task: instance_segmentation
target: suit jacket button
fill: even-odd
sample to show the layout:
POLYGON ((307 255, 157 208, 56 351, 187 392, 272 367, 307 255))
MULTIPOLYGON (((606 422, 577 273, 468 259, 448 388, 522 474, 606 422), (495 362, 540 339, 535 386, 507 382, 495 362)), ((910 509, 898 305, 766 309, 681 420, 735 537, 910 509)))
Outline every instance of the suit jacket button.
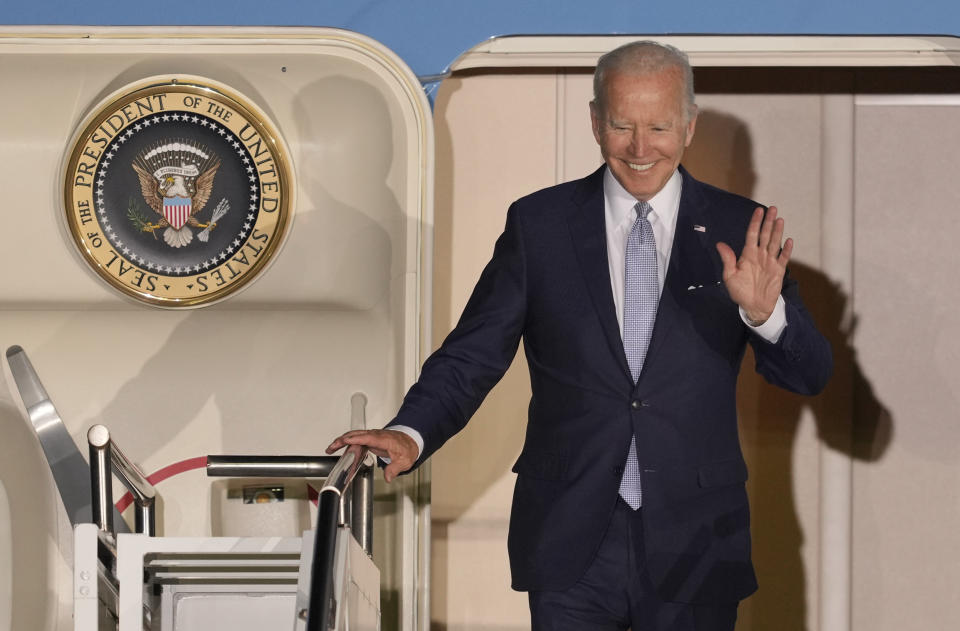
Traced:
POLYGON ((638 410, 642 407, 644 406, 643 402, 639 400, 636 399, 631 402, 631 408, 634 410, 638 410))

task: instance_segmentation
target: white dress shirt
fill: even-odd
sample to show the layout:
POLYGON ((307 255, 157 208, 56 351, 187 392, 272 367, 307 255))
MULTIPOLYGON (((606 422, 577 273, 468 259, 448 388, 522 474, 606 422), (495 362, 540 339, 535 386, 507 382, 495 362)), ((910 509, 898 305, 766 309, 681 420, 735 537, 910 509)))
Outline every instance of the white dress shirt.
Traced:
MULTIPOLYGON (((637 201, 616 179, 610 170, 606 168, 603 181, 605 208, 605 224, 609 271, 617 318, 622 336, 623 323, 625 262, 626 243, 637 215, 634 209, 637 201)), ((675 233, 682 189, 682 178, 676 170, 663 188, 648 201, 652 209, 648 216, 654 235, 657 253, 659 291, 663 291, 675 233)), ((766 322, 756 327, 748 321, 742 308, 740 312, 741 318, 753 332, 769 343, 776 343, 786 327, 785 306, 780 296, 773 312, 766 322)))
MULTIPOLYGON (((603 181, 605 206, 604 211, 609 271, 617 318, 622 336, 623 323, 625 262, 626 243, 636 217, 634 209, 637 200, 621 186, 610 170, 606 168, 603 181)), ((658 268, 658 286, 662 294, 673 244, 682 189, 682 178, 676 170, 661 190, 648 201, 652 208, 648 216, 655 238, 658 268)), ((760 326, 754 326, 748 321, 742 308, 739 313, 742 319, 755 333, 768 342, 776 344, 786 326, 784 299, 779 297, 774 311, 768 320, 760 326)), ((389 429, 405 433, 417 443, 419 455, 423 450, 423 439, 419 432, 407 426, 396 425, 389 429)), ((386 458, 381 458, 386 464, 391 461, 386 458)))

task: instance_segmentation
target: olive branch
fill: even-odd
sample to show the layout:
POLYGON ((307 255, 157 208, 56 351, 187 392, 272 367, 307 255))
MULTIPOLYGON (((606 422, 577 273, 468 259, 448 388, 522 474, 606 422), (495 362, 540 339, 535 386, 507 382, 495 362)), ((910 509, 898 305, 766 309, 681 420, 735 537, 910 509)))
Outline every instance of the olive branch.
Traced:
POLYGON ((142 232, 151 232, 156 240, 157 237, 149 223, 148 219, 142 212, 139 205, 134 197, 130 197, 129 200, 127 212, 127 216, 136 229, 142 232))

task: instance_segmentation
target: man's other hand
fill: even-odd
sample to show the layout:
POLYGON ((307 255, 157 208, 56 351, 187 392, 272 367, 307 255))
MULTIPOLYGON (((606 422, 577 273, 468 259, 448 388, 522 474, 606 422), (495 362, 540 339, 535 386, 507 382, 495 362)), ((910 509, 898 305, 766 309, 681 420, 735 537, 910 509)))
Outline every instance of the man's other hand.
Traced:
POLYGON ((384 477, 387 482, 391 482, 395 477, 411 468, 419 454, 418 446, 412 438, 401 431, 382 430, 355 430, 347 432, 334 440, 325 450, 328 455, 348 445, 361 445, 367 447, 375 456, 390 461, 384 470, 384 477))
POLYGON ((759 326, 769 318, 775 307, 781 291, 787 264, 793 249, 793 240, 788 238, 781 248, 781 241, 784 231, 784 220, 777 217, 777 207, 771 206, 764 217, 763 207, 757 207, 747 228, 745 244, 739 260, 727 244, 718 241, 716 246, 723 263, 723 280, 730 296, 742 309, 752 325, 759 326))

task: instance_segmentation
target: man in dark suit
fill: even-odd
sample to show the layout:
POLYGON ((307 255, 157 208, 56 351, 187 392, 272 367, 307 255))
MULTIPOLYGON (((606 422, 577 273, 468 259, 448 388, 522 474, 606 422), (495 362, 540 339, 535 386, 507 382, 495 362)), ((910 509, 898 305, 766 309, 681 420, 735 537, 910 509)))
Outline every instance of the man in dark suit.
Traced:
POLYGON ((776 211, 694 180, 679 163, 695 132, 696 112, 691 67, 681 51, 652 42, 636 42, 606 54, 598 64, 590 107, 592 127, 606 165, 586 178, 542 190, 516 201, 508 211, 505 229, 455 329, 427 361, 394 420, 383 430, 349 432, 331 443, 330 452, 348 444, 365 444, 387 461, 386 480, 421 463, 465 425, 510 364, 523 338, 532 387, 525 444, 514 469, 517 474, 508 543, 514 588, 529 592, 534 629, 732 630, 738 602, 757 588, 750 557, 749 514, 744 484, 748 477, 738 438, 735 397, 737 376, 747 342, 753 347, 758 371, 770 382, 798 393, 813 394, 823 389, 832 371, 831 350, 810 319, 786 270, 793 246, 776 211))

